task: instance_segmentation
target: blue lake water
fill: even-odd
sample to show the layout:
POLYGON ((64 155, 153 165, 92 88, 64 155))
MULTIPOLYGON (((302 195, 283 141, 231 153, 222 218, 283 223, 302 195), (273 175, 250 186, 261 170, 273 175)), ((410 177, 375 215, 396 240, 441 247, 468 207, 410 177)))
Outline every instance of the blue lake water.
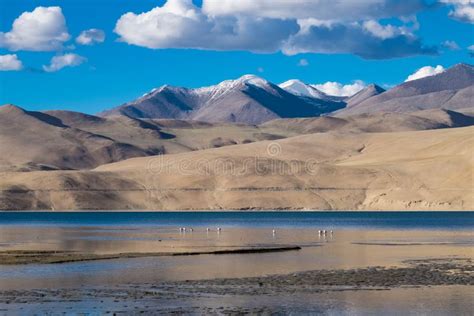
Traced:
POLYGON ((250 227, 285 227, 289 228, 306 227, 322 227, 338 229, 342 228, 355 229, 435 229, 462 230, 474 228, 474 212, 2 212, 0 216, 0 225, 11 225, 70 226, 119 226, 123 225, 130 226, 175 226, 184 225, 197 226, 250 227))
POLYGON ((465 286, 399 289, 388 291, 365 291, 318 293, 303 297, 299 295, 269 296, 258 297, 202 295, 176 299, 157 298, 150 301, 136 300, 132 296, 115 299, 87 294, 89 290, 105 289, 111 293, 123 293, 123 289, 133 290, 137 285, 147 289, 161 282, 197 279, 234 278, 282 274, 321 269, 348 269, 379 266, 398 266, 409 260, 432 258, 474 258, 474 212, 2 212, 0 216, 0 250, 50 250, 101 253, 206 251, 254 246, 293 245, 302 246, 300 251, 254 254, 146 257, 77 262, 62 264, 0 265, 0 315, 4 310, 14 314, 46 314, 76 311, 94 315, 111 311, 134 312, 136 306, 143 308, 146 304, 152 310, 187 306, 202 307, 243 306, 247 308, 269 306, 280 311, 283 305, 289 314, 312 313, 360 315, 373 314, 472 314, 472 287, 465 286), (80 292, 79 300, 48 299, 40 304, 36 303, 38 293, 18 304, 1 304, 1 292, 13 290, 42 291, 46 289, 73 289, 80 292), (322 235, 317 232, 321 229, 334 230, 334 234, 322 235), (179 230, 182 226, 195 228, 184 233, 179 230))

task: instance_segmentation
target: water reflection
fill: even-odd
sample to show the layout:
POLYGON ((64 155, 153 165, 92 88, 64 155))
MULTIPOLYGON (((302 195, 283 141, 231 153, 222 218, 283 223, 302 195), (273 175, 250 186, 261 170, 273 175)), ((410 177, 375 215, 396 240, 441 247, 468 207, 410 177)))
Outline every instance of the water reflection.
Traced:
POLYGON ((316 229, 300 229, 280 228, 274 232, 267 228, 225 228, 220 232, 216 229, 196 228, 192 231, 180 231, 179 227, 152 227, 132 228, 123 226, 109 227, 42 227, 38 226, 12 227, 0 227, 0 238, 1 250, 64 250, 93 253, 154 252, 207 251, 238 248, 243 246, 294 245, 302 246, 303 250, 290 252, 231 255, 206 255, 187 257, 162 257, 110 260, 49 265, 2 266, 0 270, 0 289, 73 286, 133 283, 146 282, 150 283, 166 280, 205 279, 224 277, 256 276, 319 269, 332 269, 375 266, 396 266, 409 259, 449 257, 474 257, 473 246, 474 235, 472 231, 450 231, 342 230, 320 235, 316 229))

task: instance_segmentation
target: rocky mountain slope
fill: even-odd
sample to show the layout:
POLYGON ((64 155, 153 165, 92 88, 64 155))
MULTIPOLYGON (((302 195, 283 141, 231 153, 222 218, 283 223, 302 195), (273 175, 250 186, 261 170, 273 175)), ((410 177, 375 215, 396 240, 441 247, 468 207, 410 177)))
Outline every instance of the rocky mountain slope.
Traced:
POLYGON ((337 112, 335 116, 347 116, 364 113, 387 112, 411 112, 428 109, 442 108, 446 109, 455 110, 474 107, 474 67, 466 64, 458 64, 439 74, 411 81, 406 82, 378 95, 373 96, 355 104, 349 103, 349 106, 337 112))
POLYGON ((338 100, 329 98, 303 97, 289 92, 261 78, 251 75, 246 75, 236 80, 227 80, 217 85, 198 89, 193 89, 165 86, 156 89, 134 101, 108 111, 102 112, 100 116, 108 117, 119 114, 137 118, 160 118, 197 120, 211 122, 238 122, 250 124, 257 124, 277 118, 310 117, 318 116, 342 108, 346 104, 338 100))
POLYGON ((354 95, 350 97, 345 100, 347 107, 351 107, 363 102, 368 99, 372 97, 376 96, 386 91, 386 90, 375 84, 370 84, 372 85, 369 85, 365 88, 354 95))
POLYGON ((439 74, 403 83, 387 91, 373 83, 351 97, 340 97, 327 95, 314 86, 295 79, 276 85, 262 78, 252 75, 246 75, 236 80, 227 80, 213 86, 195 89, 176 87, 166 85, 151 91, 138 99, 99 114, 103 117, 122 115, 134 118, 196 120, 208 122, 224 122, 258 124, 281 118, 315 117, 323 115, 330 115, 339 117, 378 112, 413 112, 429 109, 465 110, 474 107, 474 68, 467 64, 458 64, 439 74))

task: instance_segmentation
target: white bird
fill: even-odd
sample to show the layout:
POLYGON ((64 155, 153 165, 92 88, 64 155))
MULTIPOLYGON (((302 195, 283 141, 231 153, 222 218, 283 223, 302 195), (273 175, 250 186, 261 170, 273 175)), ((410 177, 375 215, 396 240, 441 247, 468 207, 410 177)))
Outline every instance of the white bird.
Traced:
POLYGON ((190 232, 193 232, 193 228, 190 228, 190 232))
POLYGON ((210 230, 210 228, 206 228, 206 231, 209 232, 210 230))
POLYGON ((217 229, 218 232, 221 232, 221 228, 219 226, 217 229))
POLYGON ((276 234, 276 230, 274 228, 272 231, 273 236, 274 235, 276 234))
POLYGON ((333 231, 331 229, 330 234, 333 235, 333 231))
POLYGON ((320 230, 318 231, 319 235, 322 235, 322 230, 320 230))
POLYGON ((327 235, 327 231, 325 230, 323 230, 324 235, 327 235))

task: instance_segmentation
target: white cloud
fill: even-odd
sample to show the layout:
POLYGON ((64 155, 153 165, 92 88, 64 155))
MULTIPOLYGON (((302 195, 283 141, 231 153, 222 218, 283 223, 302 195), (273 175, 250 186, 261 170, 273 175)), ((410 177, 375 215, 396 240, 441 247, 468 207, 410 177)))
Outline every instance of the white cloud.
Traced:
POLYGON ((212 16, 233 15, 242 15, 271 18, 292 19, 304 19, 311 18, 321 20, 348 21, 409 15, 413 14, 427 6, 422 0, 399 1, 389 0, 347 0, 341 1, 319 0, 214 0, 203 0, 203 11, 207 14, 212 16))
POLYGON ((309 0, 262 0, 258 1, 242 0, 203 0, 203 8, 195 6, 191 0, 167 0, 162 7, 156 7, 149 11, 138 14, 129 12, 121 16, 117 22, 114 31, 120 36, 120 40, 129 44, 155 49, 176 48, 185 48, 211 50, 243 50, 264 53, 282 52, 289 55, 301 53, 347 53, 354 54, 370 59, 402 57, 420 54, 437 54, 436 49, 423 47, 422 42, 409 32, 418 27, 415 19, 399 17, 403 26, 383 26, 374 20, 365 24, 357 18, 391 16, 403 13, 408 15, 423 7, 422 1, 414 0, 401 3, 393 0, 351 0, 345 1, 309 0), (336 11, 345 13, 338 19, 336 11))
POLYGON ((471 46, 467 47, 468 52, 471 57, 474 57, 474 45, 469 45, 471 46))
POLYGON ((423 67, 419 69, 414 73, 407 77, 408 78, 404 81, 406 82, 419 79, 426 77, 435 75, 441 73, 445 71, 444 67, 440 65, 435 66, 437 67, 427 66, 423 67))
POLYGON ((19 60, 16 54, 8 54, 6 55, 0 55, 0 71, 17 71, 22 69, 23 67, 21 60, 19 60))
POLYGON ((356 23, 345 24, 339 23, 335 23, 328 25, 318 23, 313 25, 306 25, 305 30, 289 38, 282 49, 285 54, 292 55, 303 53, 322 53, 327 54, 342 53, 340 54, 349 53, 357 55, 367 59, 382 59, 403 57, 422 54, 436 55, 438 50, 434 47, 425 47, 421 41, 416 37, 410 34, 404 34, 399 30, 394 34, 381 34, 375 35, 367 30, 366 26, 356 23), (388 38, 380 38, 389 36, 388 38))
POLYGON ((79 36, 75 39, 78 44, 85 45, 92 45, 96 43, 100 43, 104 42, 105 38, 105 33, 103 30, 97 29, 89 29, 81 32, 79 36))
POLYGON ((43 66, 43 70, 47 72, 55 72, 65 67, 74 67, 79 65, 85 62, 87 59, 79 55, 71 53, 62 55, 56 56, 54 56, 51 60, 51 61, 50 65, 45 65, 43 66))
POLYGON ((344 85, 340 83, 336 82, 327 82, 323 84, 316 84, 312 85, 312 86, 328 95, 335 96, 351 96, 355 94, 363 89, 367 86, 364 82, 360 80, 355 80, 352 84, 348 84, 344 85))
MULTIPOLYGON (((411 27, 405 26, 384 25, 380 24, 379 22, 374 20, 370 20, 363 22, 363 28, 368 32, 377 37, 381 39, 387 39, 396 37, 402 35, 410 36, 414 36, 412 31, 418 29, 418 24, 416 20, 411 20, 414 24, 414 26, 410 28, 411 27)), ((405 20, 409 22, 409 20, 405 20)))
POLYGON ((303 58, 304 59, 300 59, 298 63, 298 66, 304 67, 309 66, 309 64, 308 60, 303 58))
POLYGON ((375 36, 380 38, 383 39, 391 38, 397 35, 399 30, 395 27, 391 25, 385 25, 387 26, 382 25, 376 21, 374 20, 368 20, 370 21, 365 21, 363 24, 363 28, 375 36))
POLYGON ((147 12, 136 14, 130 12, 122 15, 116 24, 115 32, 121 36, 120 40, 130 44, 156 49, 163 48, 188 48, 218 50, 247 50, 257 52, 273 52, 278 50, 284 40, 300 29, 296 21, 263 18, 257 19, 241 16, 214 18, 207 16, 189 0, 169 0, 161 7, 157 7, 147 12))
POLYGON ((32 51, 49 51, 61 49, 64 42, 68 41, 70 37, 68 33, 64 16, 60 7, 37 7, 31 12, 24 12, 13 22, 12 29, 8 32, 4 33, 0 32, 0 47, 4 47, 13 51, 23 50, 32 51))
POLYGON ((455 41, 447 40, 444 43, 443 41, 443 46, 450 50, 459 50, 460 48, 458 44, 455 41))
POLYGON ((474 6, 472 5, 467 5, 465 6, 459 6, 454 9, 450 14, 451 17, 458 20, 467 22, 472 23, 474 23, 474 6))
POLYGON ((440 0, 440 2, 452 6, 452 9, 449 14, 450 17, 457 20, 469 23, 474 23, 474 0, 440 0))

